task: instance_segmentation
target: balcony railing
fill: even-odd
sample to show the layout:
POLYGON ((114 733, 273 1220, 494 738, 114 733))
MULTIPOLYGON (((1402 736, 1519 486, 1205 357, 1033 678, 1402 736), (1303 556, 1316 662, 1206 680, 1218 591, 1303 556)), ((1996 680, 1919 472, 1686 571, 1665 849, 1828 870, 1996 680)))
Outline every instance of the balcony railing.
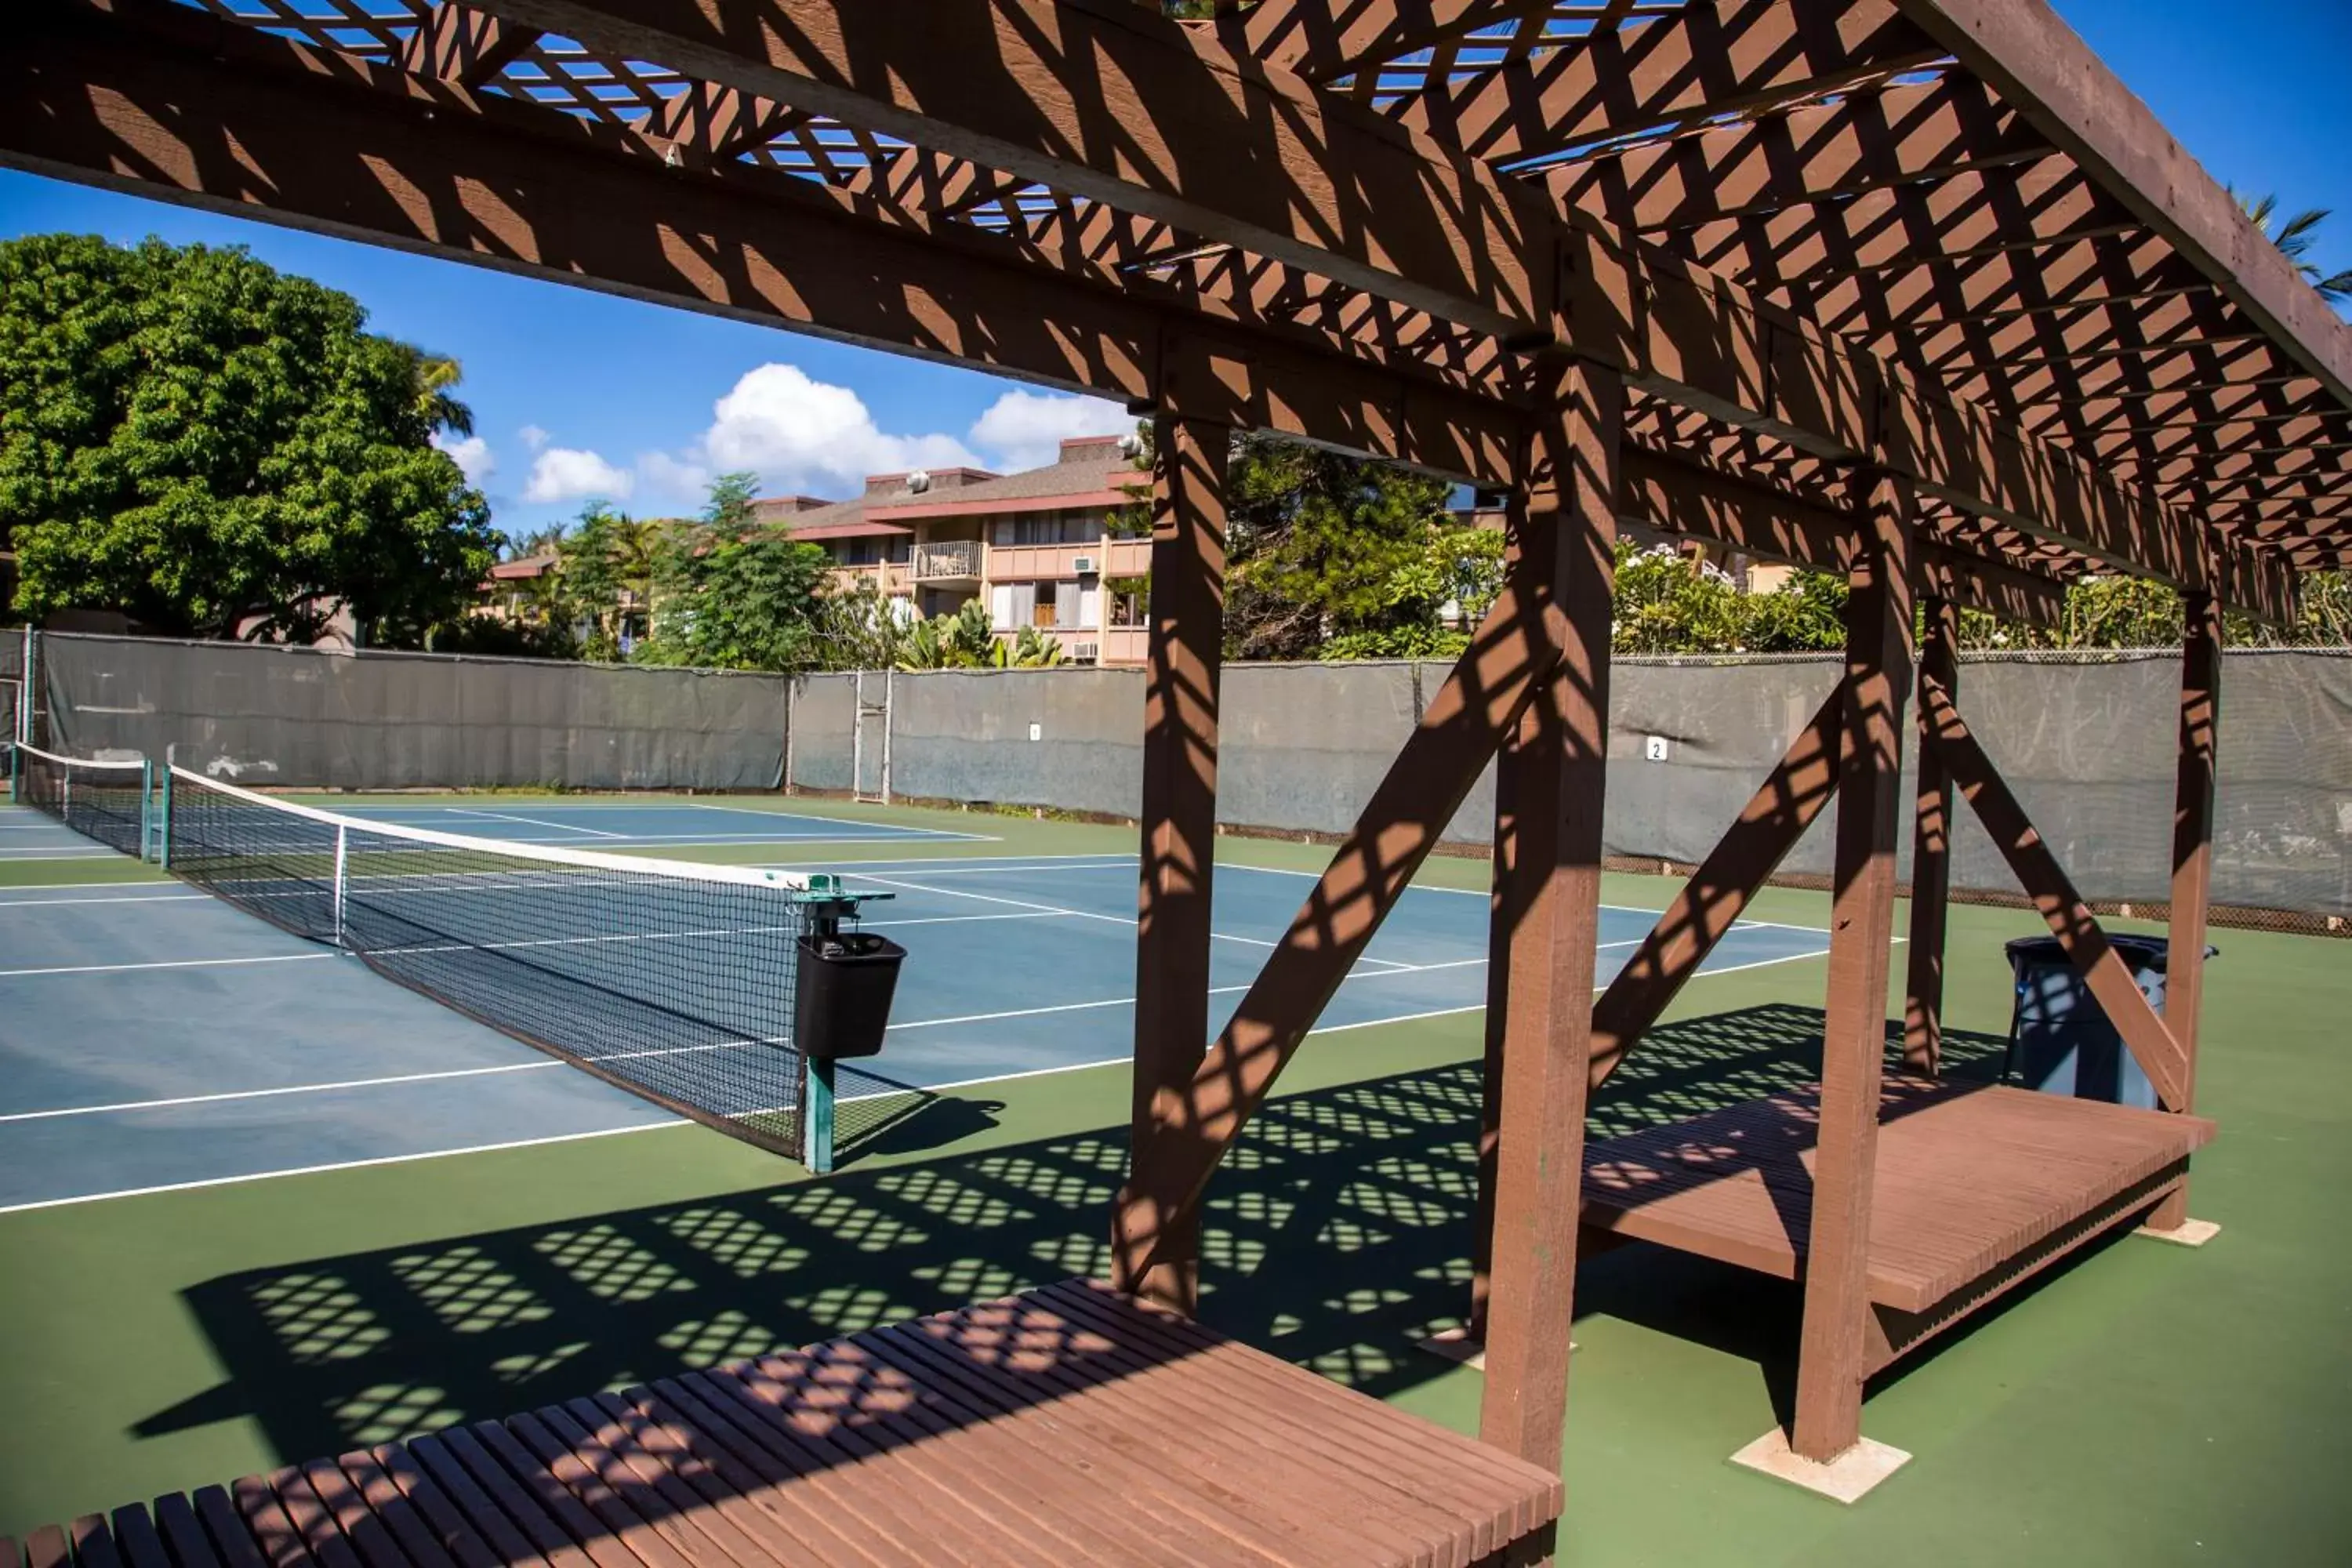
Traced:
POLYGON ((965 541, 931 544, 918 544, 913 551, 913 577, 919 582, 955 579, 977 579, 980 575, 982 546, 976 542, 965 541))

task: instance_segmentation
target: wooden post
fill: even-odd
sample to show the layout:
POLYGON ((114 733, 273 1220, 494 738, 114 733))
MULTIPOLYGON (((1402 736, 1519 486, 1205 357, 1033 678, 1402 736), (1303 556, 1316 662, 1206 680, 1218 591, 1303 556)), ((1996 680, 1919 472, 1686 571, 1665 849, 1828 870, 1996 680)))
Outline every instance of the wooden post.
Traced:
POLYGON ((1564 366, 1551 418, 1537 437, 1522 550, 1550 590, 1543 621, 1559 659, 1550 679, 1539 683, 1517 745, 1507 751, 1516 843, 1496 912, 1506 919, 1508 972, 1502 1034, 1502 1101, 1494 1189, 1491 1289, 1486 1309, 1483 1441, 1553 1470, 1561 1460, 1599 919, 1607 745, 1609 654, 1623 390, 1616 373, 1579 361, 1564 366))
MULTIPOLYGON (((2223 637, 2221 605, 2211 592, 2193 591, 2186 595, 2168 955, 2165 1021, 2184 1059, 2180 1111, 2193 1109, 2210 889, 2223 637)), ((2186 1181, 2152 1213, 2147 1225, 2155 1230, 2177 1230, 2189 1219, 2186 1181)))
MULTIPOLYGON (((1207 1046, 1225 524, 1224 491, 1231 433, 1223 426, 1164 416, 1157 418, 1141 831, 1131 1143, 1131 1180, 1145 1185, 1168 1144, 1155 1107, 1162 1092, 1190 1086, 1207 1046)), ((1156 1259, 1139 1270, 1115 1267, 1119 1288, 1189 1315, 1197 1308, 1198 1218, 1192 1211, 1151 1251, 1120 1233, 1126 1209, 1114 1210, 1113 1256, 1120 1264, 1150 1255, 1156 1259)))
MULTIPOLYGON (((1516 784, 1524 765, 1517 753, 1538 742, 1533 705, 1497 754, 1489 932, 1481 1079, 1481 1115, 1476 1150, 1476 1191, 1471 1252, 1471 1300, 1465 1333, 1470 1341, 1484 1343, 1492 1285, 1496 1176, 1501 1140, 1505 1028, 1508 1009, 1511 936, 1520 913, 1512 899, 1524 883, 1517 869, 1520 854, 1519 820, 1515 800, 1516 784)), ((1509 522, 1514 560, 1527 521, 1523 495, 1515 495, 1509 522)))
MULTIPOLYGON (((1917 763, 1904 1058, 1906 1071, 1931 1078, 1940 1073, 1941 1016, 1954 800, 1949 773, 1925 737, 1928 720, 1923 707, 1920 717, 1923 734, 1917 763)), ((1958 693, 1958 609, 1948 598, 1929 597, 1924 602, 1925 639, 1918 657, 1924 676, 1958 693)))
POLYGON ((1869 1361, 1867 1268, 1895 872, 1895 839, 1904 715, 1911 681, 1910 548, 1915 510, 1909 481, 1884 473, 1864 473, 1859 482, 1867 486, 1850 574, 1842 763, 1820 1118, 1805 1279, 1792 1449, 1801 1458, 1827 1463, 1859 1441, 1861 1395, 1869 1361))

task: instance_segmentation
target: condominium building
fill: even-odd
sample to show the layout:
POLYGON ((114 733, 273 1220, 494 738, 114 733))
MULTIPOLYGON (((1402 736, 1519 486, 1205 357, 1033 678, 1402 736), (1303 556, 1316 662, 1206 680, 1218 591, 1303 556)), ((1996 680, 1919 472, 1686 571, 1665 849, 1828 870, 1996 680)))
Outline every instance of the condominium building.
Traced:
POLYGON ((952 616, 973 599, 987 606, 992 629, 1003 638, 1032 626, 1059 641, 1073 662, 1139 666, 1147 655, 1140 586, 1149 571, 1149 538, 1118 536, 1111 531, 1111 513, 1148 499, 1150 478, 1135 469, 1131 439, 1105 437, 1065 439, 1055 464, 1006 475, 962 468, 871 476, 861 496, 833 503, 798 496, 760 501, 761 520, 789 527, 794 538, 824 546, 842 585, 870 582, 905 616, 952 616))

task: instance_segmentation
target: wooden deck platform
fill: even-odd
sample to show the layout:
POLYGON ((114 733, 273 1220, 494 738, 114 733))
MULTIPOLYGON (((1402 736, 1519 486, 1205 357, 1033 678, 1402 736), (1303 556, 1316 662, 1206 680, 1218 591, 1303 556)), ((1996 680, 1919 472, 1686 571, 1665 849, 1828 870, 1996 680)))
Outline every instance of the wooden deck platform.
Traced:
POLYGON ((510 1563, 589 1568, 1073 1563, 1461 1565, 1532 1561, 1548 1552, 1563 1497, 1559 1478, 1099 1285, 1076 1281, 782 1355, 388 1445, 38 1531, 22 1544, 0 1540, 0 1568, 484 1568, 510 1563))
MULTIPOLYGON (((1880 1326, 1874 1369, 2158 1200, 2183 1178, 2189 1154, 2215 1135, 2208 1121, 2001 1087, 1966 1086, 1899 1077, 1887 1079, 1883 1094, 1866 1279, 1880 1326)), ((1772 1096, 1685 1122, 1587 1145, 1581 1215, 1588 1231, 1643 1239, 1786 1279, 1801 1278, 1809 1233, 1818 1092, 1811 1088, 1772 1096)))

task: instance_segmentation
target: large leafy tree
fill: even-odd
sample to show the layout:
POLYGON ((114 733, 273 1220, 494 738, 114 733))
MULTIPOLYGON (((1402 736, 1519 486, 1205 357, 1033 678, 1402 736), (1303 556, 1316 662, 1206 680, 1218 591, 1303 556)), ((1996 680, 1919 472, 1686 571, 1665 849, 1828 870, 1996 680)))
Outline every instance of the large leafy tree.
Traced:
POLYGON ((662 535, 654 568, 653 635, 639 655, 648 662, 765 670, 805 669, 816 662, 817 621, 830 562, 821 546, 793 540, 786 529, 761 525, 751 511, 757 479, 749 473, 730 473, 713 481, 708 505, 698 521, 672 529, 662 535))
POLYGON ((19 557, 16 608, 34 616, 68 608, 117 609, 156 629, 192 636, 315 637, 340 605, 349 605, 369 640, 407 646, 463 612, 496 554, 486 505, 451 458, 429 445, 434 422, 462 413, 433 356, 364 331, 365 311, 350 297, 266 267, 239 248, 174 247, 155 240, 127 248, 90 237, 42 236, 0 244, 0 531, 19 557))

